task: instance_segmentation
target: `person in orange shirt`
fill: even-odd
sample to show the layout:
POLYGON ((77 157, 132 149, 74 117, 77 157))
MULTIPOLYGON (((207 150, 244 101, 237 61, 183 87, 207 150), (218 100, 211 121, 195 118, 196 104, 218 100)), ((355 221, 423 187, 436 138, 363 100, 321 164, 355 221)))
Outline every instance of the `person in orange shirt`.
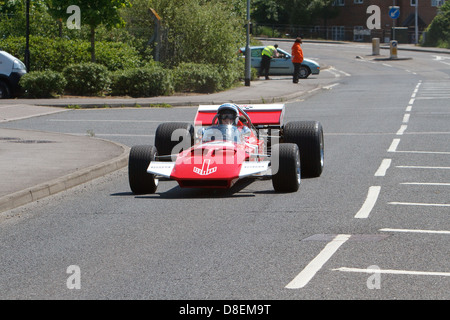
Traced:
POLYGON ((303 52, 301 47, 302 39, 301 37, 297 37, 291 49, 292 57, 292 61, 294 65, 293 82, 294 83, 298 83, 300 67, 302 62, 303 62, 303 52))

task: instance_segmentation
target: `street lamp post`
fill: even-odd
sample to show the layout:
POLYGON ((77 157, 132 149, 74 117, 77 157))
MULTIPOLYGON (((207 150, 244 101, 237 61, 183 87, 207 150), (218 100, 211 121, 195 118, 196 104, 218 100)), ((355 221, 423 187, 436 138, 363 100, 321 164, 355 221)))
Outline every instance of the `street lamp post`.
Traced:
POLYGON ((29 16, 30 6, 30 0, 27 0, 26 3, 26 39, 25 58, 25 65, 27 69, 27 71, 30 71, 30 53, 29 46, 30 26, 29 16))
POLYGON ((415 0, 415 43, 417 46, 418 42, 418 0, 415 0))
POLYGON ((246 35, 246 39, 245 60, 245 86, 250 86, 251 72, 251 63, 250 38, 250 0, 247 0, 247 14, 246 35))

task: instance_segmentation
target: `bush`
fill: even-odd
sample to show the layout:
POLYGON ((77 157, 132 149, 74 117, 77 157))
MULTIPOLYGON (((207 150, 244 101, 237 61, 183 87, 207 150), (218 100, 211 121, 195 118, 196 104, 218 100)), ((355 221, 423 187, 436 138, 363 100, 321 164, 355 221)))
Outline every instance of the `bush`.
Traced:
POLYGON ((139 67, 142 65, 140 56, 136 49, 126 44, 118 42, 96 42, 96 62, 105 66, 111 71, 122 70, 134 68, 139 67))
POLYGON ((450 48, 450 1, 446 1, 440 8, 438 13, 433 20, 426 30, 426 33, 424 46, 435 46, 445 48, 450 48))
POLYGON ((114 95, 138 97, 148 97, 164 95, 169 95, 173 93, 172 76, 170 70, 165 69, 157 65, 152 65, 141 68, 135 68, 116 72, 112 74, 111 94, 114 95))
MULTIPOLYGON (((62 72, 65 67, 71 64, 87 63, 91 62, 90 47, 90 42, 78 40, 71 40, 63 38, 55 38, 55 39, 36 36, 30 36, 30 70, 37 71, 52 70, 62 72)), ((97 63, 104 65, 108 70, 113 71, 121 69, 137 67, 141 65, 139 54, 136 49, 124 43, 104 42, 96 42, 96 55, 97 63)), ((7 51, 24 62, 25 50, 25 37, 10 37, 5 39, 0 39, 0 50, 7 51)))
POLYGON ((213 65, 190 63, 180 63, 174 70, 174 84, 176 92, 192 92, 211 93, 217 91, 221 85, 221 77, 217 68, 213 65))
POLYGON ((180 63, 174 70, 174 82, 175 90, 179 92, 190 92, 211 93, 230 88, 238 81, 244 78, 244 61, 238 60, 225 66, 212 64, 180 63))
POLYGON ((110 75, 106 67, 105 66, 93 63, 84 63, 80 64, 74 64, 67 67, 62 71, 67 82, 66 91, 68 91, 72 94, 77 95, 86 95, 90 96, 97 95, 101 95, 108 89, 111 82, 110 75))
POLYGON ((65 86, 67 82, 62 74, 58 72, 50 71, 37 71, 35 72, 30 72, 26 74, 21 78, 20 83, 21 86, 25 92, 25 96, 31 98, 45 98, 52 97, 63 94, 65 86))
MULTIPOLYGON (((229 88, 236 84, 239 80, 244 80, 245 76, 245 59, 238 59, 227 65, 227 68, 218 68, 221 70, 222 80, 220 90, 224 90, 229 88)), ((253 80, 253 75, 254 71, 251 70, 253 80)))

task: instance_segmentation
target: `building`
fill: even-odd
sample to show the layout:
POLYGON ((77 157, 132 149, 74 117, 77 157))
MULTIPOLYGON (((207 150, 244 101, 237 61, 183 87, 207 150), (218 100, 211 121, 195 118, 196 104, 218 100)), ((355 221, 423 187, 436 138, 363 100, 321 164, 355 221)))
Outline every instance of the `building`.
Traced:
POLYGON ((338 9, 339 13, 337 17, 323 22, 326 27, 326 32, 325 36, 327 39, 351 41, 370 41, 370 39, 376 37, 380 38, 382 42, 387 42, 393 39, 397 40, 401 43, 415 43, 415 6, 417 1, 418 23, 418 31, 419 37, 434 18, 438 12, 439 8, 446 0, 335 0, 333 5, 338 9), (368 20, 372 15, 374 11, 368 10, 371 5, 377 6, 380 10, 380 28, 370 29, 367 24, 368 20), (389 15, 390 6, 398 6, 399 11, 399 15, 397 19, 392 19, 389 15))

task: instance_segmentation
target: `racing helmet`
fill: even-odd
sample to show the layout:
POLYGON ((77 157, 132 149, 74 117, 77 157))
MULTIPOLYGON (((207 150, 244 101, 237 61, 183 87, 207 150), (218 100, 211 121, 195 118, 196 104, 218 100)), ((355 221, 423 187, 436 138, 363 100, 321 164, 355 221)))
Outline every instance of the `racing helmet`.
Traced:
POLYGON ((236 105, 230 103, 226 103, 221 105, 218 109, 218 120, 219 124, 222 124, 224 119, 228 119, 227 118, 232 120, 234 125, 237 125, 239 120, 239 111, 236 105))

